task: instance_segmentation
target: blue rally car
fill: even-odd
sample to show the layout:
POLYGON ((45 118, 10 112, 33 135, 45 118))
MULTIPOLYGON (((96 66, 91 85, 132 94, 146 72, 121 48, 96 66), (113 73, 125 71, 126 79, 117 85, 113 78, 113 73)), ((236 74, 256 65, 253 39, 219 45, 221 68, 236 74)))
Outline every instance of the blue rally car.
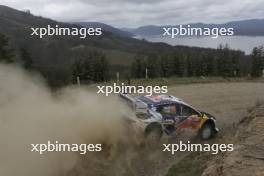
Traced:
POLYGON ((133 96, 126 94, 120 94, 120 97, 127 102, 130 107, 134 110, 135 116, 129 116, 128 118, 134 122, 144 133, 146 137, 156 138, 160 138, 164 133, 169 135, 175 132, 180 131, 187 128, 190 129, 197 130, 198 133, 201 139, 208 139, 214 136, 218 132, 218 128, 216 126, 216 118, 208 113, 198 110, 193 107, 182 100, 173 96, 169 95, 140 96, 133 96))

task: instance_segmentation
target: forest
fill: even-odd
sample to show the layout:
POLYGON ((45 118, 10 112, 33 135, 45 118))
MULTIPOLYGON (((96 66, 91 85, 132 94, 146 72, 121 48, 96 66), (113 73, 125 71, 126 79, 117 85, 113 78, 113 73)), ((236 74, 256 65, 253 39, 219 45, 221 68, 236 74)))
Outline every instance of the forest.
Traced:
MULTIPOLYGON (((158 54, 154 52, 152 53, 149 52, 145 54, 139 53, 135 56, 133 62, 128 66, 126 71, 122 73, 124 79, 141 78, 165 78, 173 76, 182 77, 196 77, 200 76, 209 77, 247 77, 249 76, 253 78, 260 77, 262 76, 264 67, 264 50, 263 46, 253 48, 251 55, 247 57, 242 51, 230 49, 228 45, 220 45, 217 49, 200 50, 190 49, 187 53, 185 50, 181 51, 177 50, 173 52, 158 54)), ((76 83, 76 79, 78 76, 82 83, 88 84, 108 81, 115 78, 115 74, 110 74, 112 69, 111 65, 108 61, 107 56, 104 52, 97 49, 98 50, 91 50, 84 55, 74 61, 70 68, 70 74, 66 77, 63 78, 64 84, 72 84, 76 83)), ((9 45, 8 37, 0 33, 0 61, 4 63, 9 63, 18 62, 13 59, 15 55, 14 50, 9 45)), ((20 51, 18 63, 28 70, 42 72, 41 68, 35 66, 34 61, 29 51, 25 48, 21 48, 20 51)), ((50 82, 54 79, 51 77, 47 77, 44 72, 43 75, 50 82)))

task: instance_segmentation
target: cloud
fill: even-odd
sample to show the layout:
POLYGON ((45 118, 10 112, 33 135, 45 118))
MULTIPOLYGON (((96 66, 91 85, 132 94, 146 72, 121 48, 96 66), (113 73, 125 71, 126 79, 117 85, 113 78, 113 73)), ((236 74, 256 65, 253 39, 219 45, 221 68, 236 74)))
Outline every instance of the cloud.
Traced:
POLYGON ((151 24, 155 25, 174 24, 182 24, 192 22, 218 23, 235 20, 254 18, 264 18, 264 0, 246 0, 242 1, 238 0, 224 0, 220 1, 204 0, 176 0, 178 1, 172 0, 117 0, 113 1, 109 0, 99 0, 95 1, 91 0, 40 0, 37 2, 33 0, 20 0, 19 2, 16 0, 0 0, 0 3, 6 5, 19 9, 30 9, 33 14, 48 17, 62 21, 97 21, 102 22, 119 27, 134 27, 151 24))

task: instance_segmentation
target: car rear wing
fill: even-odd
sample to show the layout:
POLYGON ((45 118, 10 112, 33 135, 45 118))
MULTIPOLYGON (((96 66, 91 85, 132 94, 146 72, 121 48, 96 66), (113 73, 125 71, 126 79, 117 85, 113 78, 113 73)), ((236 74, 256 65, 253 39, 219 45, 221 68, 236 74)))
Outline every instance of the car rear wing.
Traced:
POLYGON ((136 114, 144 114, 148 113, 148 105, 142 101, 137 98, 132 96, 128 94, 120 93, 120 98, 121 96, 122 100, 126 100, 125 101, 130 108, 134 111, 135 111, 136 114))

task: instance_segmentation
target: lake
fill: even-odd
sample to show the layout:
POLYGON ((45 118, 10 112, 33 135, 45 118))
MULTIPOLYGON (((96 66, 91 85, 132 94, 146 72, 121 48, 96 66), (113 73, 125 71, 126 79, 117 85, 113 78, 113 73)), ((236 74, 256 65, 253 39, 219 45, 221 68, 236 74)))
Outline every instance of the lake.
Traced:
MULTIPOLYGON (((144 36, 143 38, 148 41, 155 42, 163 42, 172 45, 181 45, 192 46, 208 48, 216 48, 221 44, 227 44, 233 49, 238 49, 243 51, 247 54, 250 54, 253 48, 257 46, 264 45, 264 36, 228 36, 223 37, 223 36, 217 38, 205 37, 180 37, 172 39, 172 38, 160 36, 144 36)), ((142 37, 136 37, 138 38, 142 38, 142 37)))

